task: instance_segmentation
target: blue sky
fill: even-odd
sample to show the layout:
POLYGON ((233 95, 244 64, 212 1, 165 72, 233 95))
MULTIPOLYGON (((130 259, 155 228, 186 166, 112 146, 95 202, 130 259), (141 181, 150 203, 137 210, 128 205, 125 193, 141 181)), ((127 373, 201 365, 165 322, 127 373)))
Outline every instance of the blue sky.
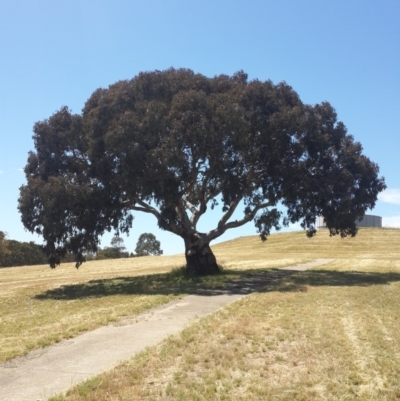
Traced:
MULTIPOLYGON (((200 2, 177 0, 128 0, 57 0, 2 0, 0 7, 0 230, 7 232, 10 239, 41 242, 41 238, 24 231, 17 209, 19 187, 26 182, 22 169, 26 163, 28 150, 33 150, 32 127, 35 122, 47 118, 65 104, 76 113, 80 112, 85 102, 95 89, 107 86, 119 80, 131 78, 141 71, 161 70, 171 67, 185 67, 205 75, 230 74, 242 69, 249 74, 249 79, 271 80, 275 83, 285 81, 298 92, 303 102, 313 104, 329 100, 352 135, 363 144, 365 154, 379 164, 381 174, 385 177, 388 188, 381 196, 373 213, 383 217, 383 225, 400 227, 400 0, 262 0, 217 0, 200 2)), ((154 217, 136 215, 132 234, 124 240, 127 248, 133 252, 138 236, 144 232, 154 232, 166 254, 183 252, 182 239, 158 230, 154 217)), ((255 234, 255 227, 249 223, 243 227, 226 233, 220 240, 255 234)), ((206 217, 202 228, 212 227, 218 217, 217 213, 206 217)), ((104 238, 102 246, 109 245, 111 234, 104 238)))

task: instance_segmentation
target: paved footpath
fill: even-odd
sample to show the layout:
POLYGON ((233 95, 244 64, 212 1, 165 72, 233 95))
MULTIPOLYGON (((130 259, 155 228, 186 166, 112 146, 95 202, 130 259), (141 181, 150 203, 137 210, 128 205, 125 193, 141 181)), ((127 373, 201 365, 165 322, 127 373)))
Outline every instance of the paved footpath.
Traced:
POLYGON ((215 291, 199 295, 189 295, 180 300, 176 300, 156 308, 130 319, 125 319, 112 325, 102 327, 74 338, 14 359, 0 365, 0 401, 42 401, 102 372, 109 370, 121 361, 128 359, 147 347, 155 345, 167 337, 179 332, 195 319, 209 314, 265 286, 269 280, 275 280, 292 271, 302 271, 328 263, 331 259, 318 259, 316 261, 260 274, 250 275, 246 278, 230 286, 224 291, 215 291))

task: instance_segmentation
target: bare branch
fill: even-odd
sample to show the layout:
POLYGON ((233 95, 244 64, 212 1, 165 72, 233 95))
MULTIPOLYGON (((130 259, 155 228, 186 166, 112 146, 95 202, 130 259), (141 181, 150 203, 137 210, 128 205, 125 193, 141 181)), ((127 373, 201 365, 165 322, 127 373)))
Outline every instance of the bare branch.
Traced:
POLYGON ((139 206, 132 206, 131 209, 137 211, 153 214, 161 224, 161 221, 166 230, 178 235, 181 235, 183 231, 181 227, 174 225, 169 224, 165 225, 162 217, 160 212, 155 208, 138 198, 135 198, 135 203, 137 203, 142 206, 138 207, 139 206))
POLYGON ((196 227, 198 221, 202 215, 206 212, 207 208, 207 202, 205 198, 205 190, 202 190, 200 193, 199 197, 200 205, 199 209, 198 214, 194 216, 193 225, 196 227))
POLYGON ((222 228, 225 224, 230 218, 236 209, 238 205, 242 198, 243 197, 239 196, 233 201, 229 207, 228 211, 223 216, 220 220, 218 224, 218 228, 222 228))
POLYGON ((192 213, 194 215, 200 212, 199 211, 191 202, 190 202, 185 198, 187 197, 183 197, 182 199, 185 204, 185 205, 192 213))
POLYGON ((200 209, 198 209, 190 202, 187 199, 183 198, 183 202, 185 203, 185 207, 189 209, 190 210, 192 214, 190 218, 190 222, 193 228, 196 228, 197 223, 200 217, 203 213, 200 205, 200 209))
MULTIPOLYGON (((190 218, 190 221, 193 227, 195 228, 201 216, 206 212, 207 208, 207 203, 221 192, 220 188, 206 196, 207 184, 209 183, 210 175, 212 174, 211 170, 206 170, 205 174, 202 174, 203 176, 200 184, 196 179, 186 188, 186 194, 190 192, 194 187, 197 181, 198 189, 198 200, 200 204, 199 209, 197 207, 187 200, 187 195, 183 196, 184 206, 191 211, 192 214, 190 218)), ((195 169, 197 177, 202 163, 198 162, 195 169)))
POLYGON ((135 198, 134 201, 140 205, 144 209, 146 209, 146 212, 152 214, 159 219, 161 218, 161 215, 159 211, 147 203, 143 201, 139 198, 135 198))
POLYGON ((220 225, 221 221, 225 218, 229 211, 223 217, 220 221, 217 228, 207 233, 207 236, 210 241, 222 235, 226 230, 239 227, 247 223, 253 219, 259 210, 267 207, 272 205, 272 203, 268 202, 255 206, 253 210, 252 210, 241 219, 237 220, 227 223, 226 222, 222 225, 220 225))
POLYGON ((186 228, 188 228, 192 226, 191 220, 189 218, 186 212, 185 206, 183 202, 185 201, 182 199, 180 199, 175 209, 179 217, 183 223, 186 228))
POLYGON ((135 206, 130 208, 132 209, 130 210, 138 211, 151 214, 155 214, 152 211, 146 208, 135 206))

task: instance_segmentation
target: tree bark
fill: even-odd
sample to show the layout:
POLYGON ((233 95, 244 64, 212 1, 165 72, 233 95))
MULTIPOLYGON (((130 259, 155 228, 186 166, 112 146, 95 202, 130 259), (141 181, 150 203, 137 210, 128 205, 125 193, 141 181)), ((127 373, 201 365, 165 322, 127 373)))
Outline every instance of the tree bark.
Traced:
POLYGON ((219 272, 219 268, 217 264, 216 259, 204 234, 195 233, 185 238, 185 246, 186 268, 188 273, 194 275, 206 275, 215 274, 219 272))

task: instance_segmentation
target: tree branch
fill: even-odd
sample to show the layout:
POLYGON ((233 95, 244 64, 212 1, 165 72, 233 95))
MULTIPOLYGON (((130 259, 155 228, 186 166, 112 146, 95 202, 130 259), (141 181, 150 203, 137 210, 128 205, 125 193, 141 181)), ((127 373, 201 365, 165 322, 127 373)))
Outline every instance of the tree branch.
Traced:
POLYGON ((196 227, 198 221, 202 215, 206 212, 207 208, 207 203, 205 197, 205 190, 202 190, 200 193, 199 197, 200 205, 198 213, 195 217, 194 215, 194 226, 196 227))
POLYGON ((183 199, 182 197, 182 199, 185 204, 185 205, 192 213, 194 215, 197 213, 199 213, 199 210, 190 202, 184 197, 183 199))
POLYGON ((175 210, 183 223, 186 229, 190 228, 192 225, 191 221, 188 216, 185 209, 184 200, 182 197, 178 202, 178 203, 175 210))
POLYGON ((145 202, 138 198, 134 198, 134 202, 139 204, 142 207, 135 206, 131 206, 131 209, 137 211, 153 214, 157 219, 159 223, 163 222, 163 228, 164 226, 166 230, 171 232, 180 236, 182 235, 182 230, 179 226, 175 225, 168 224, 166 225, 164 224, 163 219, 160 212, 156 209, 145 202))
POLYGON ((155 215, 154 214, 151 210, 141 207, 135 206, 130 208, 133 210, 151 214, 155 215))
MULTIPOLYGON (((268 202, 255 206, 253 210, 252 210, 241 219, 226 223, 227 219, 225 219, 226 215, 230 212, 230 210, 223 216, 219 223, 217 228, 208 232, 207 235, 208 240, 210 241, 215 239, 222 235, 226 230, 239 227, 247 223, 253 219, 259 210, 267 207, 272 205, 272 202, 268 202), (222 220, 225 220, 225 224, 220 224, 222 220)), ((232 211, 231 215, 234 212, 232 211)))
POLYGON ((205 202, 207 203, 212 199, 216 197, 217 195, 221 193, 221 189, 219 188, 218 187, 215 191, 210 193, 206 196, 205 197, 205 202))
POLYGON ((243 197, 239 196, 233 201, 229 207, 228 211, 223 215, 218 224, 218 228, 222 228, 225 224, 230 218, 236 209, 238 205, 242 198, 243 197))
POLYGON ((183 198, 186 207, 190 210, 192 214, 190 218, 190 221, 194 229, 195 227, 196 229, 197 223, 200 218, 205 212, 207 208, 206 205, 204 198, 204 194, 203 196, 199 196, 200 207, 198 209, 190 202, 187 199, 183 198))
MULTIPOLYGON (((140 211, 145 211, 146 213, 150 213, 154 215, 157 219, 161 219, 161 215, 159 211, 145 202, 143 201, 139 198, 135 198, 134 201, 139 204, 142 208, 138 208, 140 209, 140 211), (146 210, 141 210, 143 209, 145 209, 146 210)), ((133 206, 133 210, 135 210, 136 206, 133 206)))
MULTIPOLYGON (((198 189, 198 200, 200 204, 199 208, 196 208, 191 202, 186 199, 186 195, 182 198, 185 204, 184 206, 191 211, 192 215, 190 218, 190 222, 195 229, 201 216, 206 212, 207 208, 207 203, 221 192, 220 189, 211 193, 207 197, 206 194, 207 184, 209 181, 211 173, 211 170, 207 170, 203 175, 201 182, 197 181, 198 189)), ((189 193, 193 188, 197 180, 195 179, 191 185, 186 189, 186 193, 189 193)), ((202 163, 198 164, 195 169, 197 176, 199 173, 199 168, 202 163)))

